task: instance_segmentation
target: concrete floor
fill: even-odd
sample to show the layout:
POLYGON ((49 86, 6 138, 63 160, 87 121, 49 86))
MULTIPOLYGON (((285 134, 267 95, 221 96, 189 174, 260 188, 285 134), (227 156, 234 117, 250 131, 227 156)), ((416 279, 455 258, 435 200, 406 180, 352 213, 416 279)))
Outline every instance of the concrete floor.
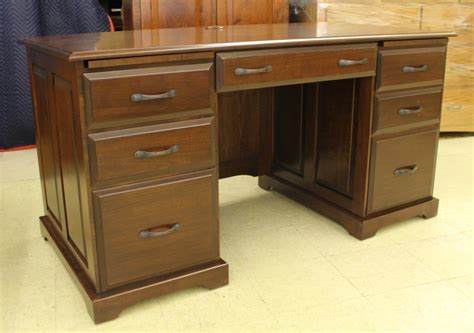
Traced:
POLYGON ((249 177, 237 177, 220 181, 221 255, 230 265, 230 285, 213 291, 197 288, 183 291, 146 301, 126 309, 117 320, 96 326, 90 320, 81 297, 50 245, 42 240, 38 226, 38 217, 43 210, 35 150, 0 153, 0 271, 0 331, 146 331, 163 332, 186 331, 287 331, 292 330, 357 331, 429 331, 456 332, 473 330, 473 246, 472 237, 474 197, 473 173, 474 137, 441 139, 435 193, 441 200, 439 215, 431 220, 416 218, 384 228, 374 238, 361 242, 349 236, 343 228, 323 217, 276 193, 264 191, 258 188, 256 179, 249 177))

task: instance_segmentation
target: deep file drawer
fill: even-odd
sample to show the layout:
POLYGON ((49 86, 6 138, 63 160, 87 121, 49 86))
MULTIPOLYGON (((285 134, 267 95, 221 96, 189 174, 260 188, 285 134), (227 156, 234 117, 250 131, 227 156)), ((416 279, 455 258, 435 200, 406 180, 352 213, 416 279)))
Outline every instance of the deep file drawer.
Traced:
POLYGON ((446 46, 441 47, 433 47, 406 49, 382 50, 379 53, 379 67, 377 85, 379 91, 408 88, 419 86, 443 85, 446 59, 446 46))
POLYGON ((376 44, 362 44, 347 46, 305 47, 257 51, 248 51, 219 53, 216 58, 217 86, 217 91, 228 91, 298 83, 313 82, 341 78, 374 76, 376 67, 376 44))
POLYGON ((202 118, 193 120, 99 133, 89 135, 90 149, 91 172, 94 183, 98 186, 111 185, 147 179, 159 176, 164 176, 206 169, 216 167, 215 129, 214 118, 202 118))
POLYGON ((371 172, 369 192, 369 200, 368 213, 374 212, 432 196, 438 137, 439 133, 437 129, 426 132, 385 139, 374 140, 372 145, 371 172))
POLYGON ((439 123, 441 113, 442 93, 442 87, 428 89, 403 91, 401 92, 381 94, 376 97, 373 126, 373 132, 376 134, 390 130, 391 131, 424 126, 434 123, 439 123))
POLYGON ((104 290, 131 282, 172 272, 192 266, 219 259, 219 243, 217 215, 217 181, 215 171, 206 171, 199 173, 94 192, 94 205, 96 221, 99 233, 98 240, 101 256, 101 265, 105 278, 102 282, 104 290))
POLYGON ((212 113, 210 98, 212 67, 211 63, 124 70, 92 73, 84 74, 87 122, 89 128, 101 128, 116 125, 177 118, 177 113, 188 115, 208 114, 212 113))

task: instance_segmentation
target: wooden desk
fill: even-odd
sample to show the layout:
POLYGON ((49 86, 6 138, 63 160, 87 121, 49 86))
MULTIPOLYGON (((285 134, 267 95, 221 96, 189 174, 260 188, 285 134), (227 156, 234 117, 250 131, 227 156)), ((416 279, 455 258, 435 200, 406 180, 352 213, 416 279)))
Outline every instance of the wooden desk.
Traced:
POLYGON ((373 236, 379 228, 393 222, 416 216, 428 218, 437 215, 438 200, 432 197, 447 42, 452 32, 403 31, 370 26, 297 24, 230 26, 220 29, 194 28, 151 30, 53 37, 29 38, 22 41, 28 48, 45 213, 41 220, 42 234, 55 246, 82 292, 90 313, 97 323, 116 318, 123 308, 146 298, 197 285, 213 288, 228 284, 228 266, 219 256, 218 179, 240 174, 258 175, 261 188, 276 190, 341 223, 353 236, 362 239, 373 236))

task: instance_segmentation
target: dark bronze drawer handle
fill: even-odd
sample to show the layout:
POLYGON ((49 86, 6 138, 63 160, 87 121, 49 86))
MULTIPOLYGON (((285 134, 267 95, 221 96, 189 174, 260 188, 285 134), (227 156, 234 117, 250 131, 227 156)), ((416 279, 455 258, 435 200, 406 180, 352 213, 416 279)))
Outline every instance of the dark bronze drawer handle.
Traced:
POLYGON ((402 176, 414 173, 415 172, 418 170, 418 166, 416 165, 411 165, 413 166, 408 166, 400 168, 395 170, 393 174, 396 176, 402 176))
POLYGON ((168 229, 161 231, 144 230, 139 233, 139 238, 142 239, 147 239, 160 237, 168 235, 177 231, 181 228, 181 225, 178 223, 168 226, 168 229))
POLYGON ((262 68, 254 69, 241 68, 239 67, 235 68, 234 73, 237 76, 242 76, 247 75, 264 73, 268 73, 272 72, 273 68, 272 65, 268 65, 262 68))
POLYGON ((169 148, 165 150, 155 152, 145 151, 140 150, 135 152, 135 155, 134 153, 136 159, 142 159, 159 157, 173 154, 178 152, 179 150, 179 145, 174 145, 169 148))
POLYGON ((398 111, 399 115, 402 116, 408 115, 415 114, 422 112, 423 108, 420 106, 419 106, 415 108, 403 108, 398 111))
POLYGON ((367 58, 363 58, 359 60, 353 60, 341 59, 337 61, 338 66, 343 67, 357 65, 363 65, 368 64, 368 60, 367 58))
POLYGON ((407 66, 403 67, 402 70, 403 73, 409 73, 422 72, 426 72, 428 69, 428 65, 424 64, 426 65, 416 66, 418 67, 407 66))
POLYGON ((162 94, 155 95, 151 95, 139 94, 139 93, 131 95, 131 100, 134 102, 140 102, 152 100, 164 99, 168 99, 173 98, 177 96, 177 94, 176 90, 171 90, 167 92, 162 94))

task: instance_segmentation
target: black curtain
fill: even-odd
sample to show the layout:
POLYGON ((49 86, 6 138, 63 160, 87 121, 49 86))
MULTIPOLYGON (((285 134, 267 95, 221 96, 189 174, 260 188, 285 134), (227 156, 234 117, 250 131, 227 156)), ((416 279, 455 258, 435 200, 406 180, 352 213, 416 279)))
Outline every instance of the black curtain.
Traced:
POLYGON ((24 145, 34 144, 34 131, 32 106, 29 87, 29 82, 25 48, 17 43, 18 39, 25 36, 56 35, 76 33, 109 31, 110 27, 107 15, 97 0, 0 0, 0 149, 6 149, 24 145))

